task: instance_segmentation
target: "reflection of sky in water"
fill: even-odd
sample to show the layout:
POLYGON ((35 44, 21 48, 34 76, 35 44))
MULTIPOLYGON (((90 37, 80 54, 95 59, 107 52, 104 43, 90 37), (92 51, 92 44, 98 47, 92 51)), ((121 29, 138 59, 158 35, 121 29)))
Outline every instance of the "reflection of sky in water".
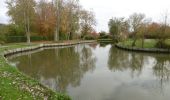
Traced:
POLYGON ((55 90, 60 91, 58 90, 63 89, 75 100, 169 100, 170 96, 170 86, 169 77, 170 73, 169 69, 170 65, 169 62, 170 56, 161 54, 153 54, 137 53, 122 51, 117 49, 110 45, 103 46, 92 44, 94 45, 79 45, 74 47, 62 49, 50 50, 46 50, 38 53, 32 54, 32 58, 35 61, 31 63, 33 69, 35 70, 23 70, 28 69, 29 65, 26 65, 28 59, 24 60, 29 57, 25 56, 17 57, 11 60, 13 63, 17 62, 18 69, 33 77, 35 75, 30 73, 36 73, 39 75, 35 77, 40 80, 40 82, 55 90), (39 60, 43 61, 45 62, 41 62, 41 67, 36 68, 39 64, 34 63, 39 60), (22 68, 25 63, 26 68, 22 68), (57 62, 56 66, 54 62, 57 62), (41 55, 43 57, 38 57, 41 55), (61 62, 64 60, 66 62, 61 62), (54 52, 56 55, 54 56, 54 52))

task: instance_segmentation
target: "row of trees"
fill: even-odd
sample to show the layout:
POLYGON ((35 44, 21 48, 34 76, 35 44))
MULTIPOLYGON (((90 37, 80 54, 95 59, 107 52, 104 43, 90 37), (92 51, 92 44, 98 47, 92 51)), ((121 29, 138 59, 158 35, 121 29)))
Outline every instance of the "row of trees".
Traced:
POLYGON ((30 39, 31 33, 38 33, 38 35, 48 37, 54 37, 54 41, 57 41, 61 39, 65 39, 69 40, 74 38, 75 36, 83 34, 82 35, 84 36, 89 33, 93 32, 93 27, 95 24, 95 17, 92 11, 88 11, 82 8, 83 7, 79 4, 79 0, 38 0, 40 1, 32 0, 6 0, 6 2, 8 9, 8 14, 11 18, 11 24, 14 24, 21 29, 22 29, 24 33, 26 33, 27 38, 27 42, 30 43, 30 39))
POLYGON ((128 19, 122 18, 124 17, 118 18, 114 18, 110 19, 109 24, 108 22, 109 30, 109 31, 112 35, 114 39, 118 39, 119 40, 124 39, 129 37, 133 39, 132 47, 133 45, 134 47, 138 38, 142 39, 142 45, 143 47, 144 39, 147 38, 153 38, 158 39, 158 44, 160 44, 160 46, 164 43, 167 38, 169 38, 170 34, 170 25, 168 23, 168 16, 167 12, 162 18, 163 19, 162 22, 152 22, 151 19, 146 18, 144 14, 139 13, 135 13, 131 15, 130 15, 128 19))

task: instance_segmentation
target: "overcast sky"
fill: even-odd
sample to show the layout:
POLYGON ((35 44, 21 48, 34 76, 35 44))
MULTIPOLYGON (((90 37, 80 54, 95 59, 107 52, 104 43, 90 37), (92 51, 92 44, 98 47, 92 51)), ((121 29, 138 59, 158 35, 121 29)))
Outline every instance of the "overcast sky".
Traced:
MULTIPOLYGON (((154 19, 152 20, 155 21, 160 21, 161 17, 161 14, 165 13, 166 11, 170 12, 170 0, 80 0, 81 5, 86 9, 91 10, 95 13, 97 21, 97 23, 96 30, 99 31, 103 30, 104 31, 108 31, 108 22, 110 18, 115 17, 127 17, 133 13, 135 12, 139 13, 143 13, 147 16, 146 17, 154 19)), ((6 0, 0 0, 0 23, 8 23, 9 18, 7 17, 6 12, 7 11, 6 6, 4 2, 6 0)))

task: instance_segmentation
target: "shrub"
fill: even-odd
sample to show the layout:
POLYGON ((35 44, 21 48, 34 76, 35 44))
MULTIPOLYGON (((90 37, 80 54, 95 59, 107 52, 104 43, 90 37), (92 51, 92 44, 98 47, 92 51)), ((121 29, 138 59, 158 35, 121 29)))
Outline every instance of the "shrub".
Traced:
POLYGON ((169 45, 164 41, 158 41, 155 46, 157 48, 170 49, 170 45, 169 45))
POLYGON ((31 36, 31 41, 39 41, 46 40, 43 36, 31 36))
POLYGON ((8 29, 7 34, 9 36, 19 36, 17 35, 21 36, 19 35, 24 35, 24 33, 25 33, 23 28, 18 26, 19 25, 10 24, 12 25, 8 25, 8 29))
POLYGON ((26 40, 26 38, 24 34, 24 30, 20 27, 19 26, 14 24, 11 24, 7 26, 7 31, 5 35, 5 42, 25 42, 26 40))
POLYGON ((0 44, 4 44, 6 40, 5 36, 4 35, 0 35, 0 44))
POLYGON ((95 40, 95 37, 94 37, 90 35, 86 35, 85 37, 84 35, 84 40, 95 40))
POLYGON ((5 40, 5 35, 7 32, 7 25, 3 24, 0 24, 0 44, 6 43, 5 42, 6 38, 5 40))
POLYGON ((100 36, 99 39, 107 39, 111 38, 107 35, 103 35, 105 36, 100 36))

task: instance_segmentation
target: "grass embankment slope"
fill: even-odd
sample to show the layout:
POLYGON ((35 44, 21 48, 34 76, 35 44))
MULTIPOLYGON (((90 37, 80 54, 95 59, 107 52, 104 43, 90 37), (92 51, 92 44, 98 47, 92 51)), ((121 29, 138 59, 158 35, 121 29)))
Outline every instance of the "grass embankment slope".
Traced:
POLYGON ((18 71, 15 67, 11 66, 2 55, 2 54, 5 50, 9 50, 19 48, 23 48, 25 47, 37 45, 39 43, 33 44, 29 44, 29 45, 22 43, 20 44, 11 44, 0 46, 0 100, 69 100, 71 99, 67 96, 59 93, 54 92, 51 90, 40 84, 38 81, 31 78, 18 71))
MULTIPOLYGON (((156 47, 157 41, 158 40, 152 39, 145 39, 144 42, 143 48, 158 48, 156 47)), ((119 44, 126 47, 132 47, 133 40, 130 39, 119 43, 117 44, 119 44)), ((142 40, 140 39, 139 38, 136 42, 135 46, 134 47, 138 48, 142 48, 142 40)), ((169 46, 170 46, 170 39, 166 39, 168 40, 165 40, 165 44, 169 46)))

